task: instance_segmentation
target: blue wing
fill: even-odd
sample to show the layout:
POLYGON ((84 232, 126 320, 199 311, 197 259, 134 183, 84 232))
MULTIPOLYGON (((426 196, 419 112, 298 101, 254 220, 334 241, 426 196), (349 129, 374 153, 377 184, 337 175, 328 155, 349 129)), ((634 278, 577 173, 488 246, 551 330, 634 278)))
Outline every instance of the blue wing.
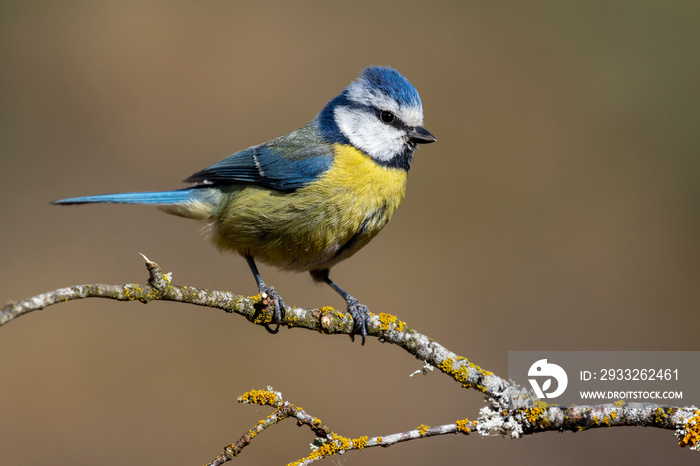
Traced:
POLYGON ((333 160, 332 146, 322 139, 315 124, 311 123, 303 128, 263 144, 240 151, 188 177, 185 181, 216 184, 221 183, 248 183, 280 191, 293 191, 315 180, 329 168, 333 160))

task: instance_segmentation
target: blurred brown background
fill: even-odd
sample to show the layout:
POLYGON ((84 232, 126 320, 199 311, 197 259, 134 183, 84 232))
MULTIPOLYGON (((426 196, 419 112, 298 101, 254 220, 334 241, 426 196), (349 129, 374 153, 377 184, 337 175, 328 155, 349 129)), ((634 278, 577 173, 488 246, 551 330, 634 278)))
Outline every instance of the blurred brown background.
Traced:
MULTIPOLYGON (((426 126, 440 141, 417 151, 405 205, 381 235, 353 258, 334 269, 333 277, 374 311, 393 313, 454 351, 505 376, 508 350, 698 350, 700 291, 700 35, 698 2, 404 2, 229 2, 133 1, 93 2, 3 1, 0 5, 0 199, 0 302, 75 284, 142 282, 147 278, 140 251, 173 272, 175 283, 254 294, 255 284, 243 259, 220 254, 202 238, 201 225, 145 207, 110 206, 54 207, 48 201, 75 195, 180 187, 179 180, 233 152, 301 127, 369 64, 393 65, 413 82, 423 98, 426 126)), ((364 348, 343 338, 285 329, 275 336, 223 312, 172 303, 140 304, 92 300, 63 304, 26 316, 0 329, 0 463, 7 465, 205 464, 270 410, 235 404, 238 393, 271 385, 345 436, 380 435, 477 416, 483 396, 463 389, 440 373, 408 378, 421 364, 402 351, 370 339, 364 348)), ((671 431, 633 428, 532 436, 519 441, 452 436, 347 454, 325 462, 342 465, 503 463, 560 464, 697 464, 698 455, 678 448, 671 431)), ((311 435, 288 422, 258 437, 235 465, 283 464, 306 455, 311 435)), ((330 289, 315 286, 307 275, 284 274, 263 266, 263 277, 280 291, 287 303, 307 307, 344 304, 330 289)))

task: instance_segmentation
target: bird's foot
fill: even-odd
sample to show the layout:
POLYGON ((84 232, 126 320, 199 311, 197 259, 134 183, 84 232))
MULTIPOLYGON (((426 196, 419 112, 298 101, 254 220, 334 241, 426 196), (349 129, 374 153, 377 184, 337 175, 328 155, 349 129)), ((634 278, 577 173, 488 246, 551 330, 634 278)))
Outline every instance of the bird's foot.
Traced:
POLYGON ((270 333, 274 334, 278 332, 285 314, 285 305, 280 295, 276 292, 272 286, 263 285, 259 286, 259 291, 262 298, 261 304, 266 307, 272 303, 274 306, 274 311, 272 321, 265 325, 265 329, 270 333), (275 325, 274 330, 270 325, 275 325))
POLYGON ((348 295, 347 302, 347 310, 352 315, 354 323, 353 332, 350 337, 354 343, 354 335, 360 335, 362 339, 362 345, 364 345, 368 330, 370 313, 367 307, 359 302, 358 300, 348 295))

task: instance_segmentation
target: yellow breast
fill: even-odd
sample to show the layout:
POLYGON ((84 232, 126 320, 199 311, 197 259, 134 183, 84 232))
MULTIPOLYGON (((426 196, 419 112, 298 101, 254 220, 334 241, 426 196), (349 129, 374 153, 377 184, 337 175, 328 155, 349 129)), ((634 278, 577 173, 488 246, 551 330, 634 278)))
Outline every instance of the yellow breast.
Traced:
POLYGON ((373 238, 390 219, 404 198, 408 173, 402 169, 380 166, 365 154, 352 147, 334 144, 334 160, 330 168, 317 180, 291 193, 284 193, 252 186, 234 186, 225 195, 227 199, 217 213, 214 225, 214 241, 219 247, 250 255, 259 260, 285 269, 306 270, 327 268, 352 255, 373 238))

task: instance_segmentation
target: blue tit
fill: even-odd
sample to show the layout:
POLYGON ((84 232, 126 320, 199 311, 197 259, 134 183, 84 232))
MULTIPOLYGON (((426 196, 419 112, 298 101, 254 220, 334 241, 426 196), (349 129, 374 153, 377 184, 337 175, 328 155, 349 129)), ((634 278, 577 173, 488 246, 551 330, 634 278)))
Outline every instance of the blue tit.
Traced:
POLYGON ((332 266, 351 256, 368 243, 389 221, 404 198, 408 173, 417 145, 437 141, 423 126, 422 104, 416 88, 400 73, 389 67, 368 67, 340 94, 328 102, 320 113, 307 125, 288 134, 235 153, 187 178, 193 184, 187 188, 162 192, 137 192, 78 197, 59 200, 54 204, 116 203, 157 205, 167 213, 204 221, 209 225, 211 238, 219 249, 233 251, 245 257, 257 283, 259 292, 274 304, 276 329, 267 329, 276 334, 283 319, 285 304, 274 288, 265 284, 256 265, 256 260, 285 270, 309 271, 314 280, 326 283, 344 298, 354 321, 353 334, 361 334, 363 343, 367 334, 369 313, 367 308, 330 279, 329 271, 332 266))

